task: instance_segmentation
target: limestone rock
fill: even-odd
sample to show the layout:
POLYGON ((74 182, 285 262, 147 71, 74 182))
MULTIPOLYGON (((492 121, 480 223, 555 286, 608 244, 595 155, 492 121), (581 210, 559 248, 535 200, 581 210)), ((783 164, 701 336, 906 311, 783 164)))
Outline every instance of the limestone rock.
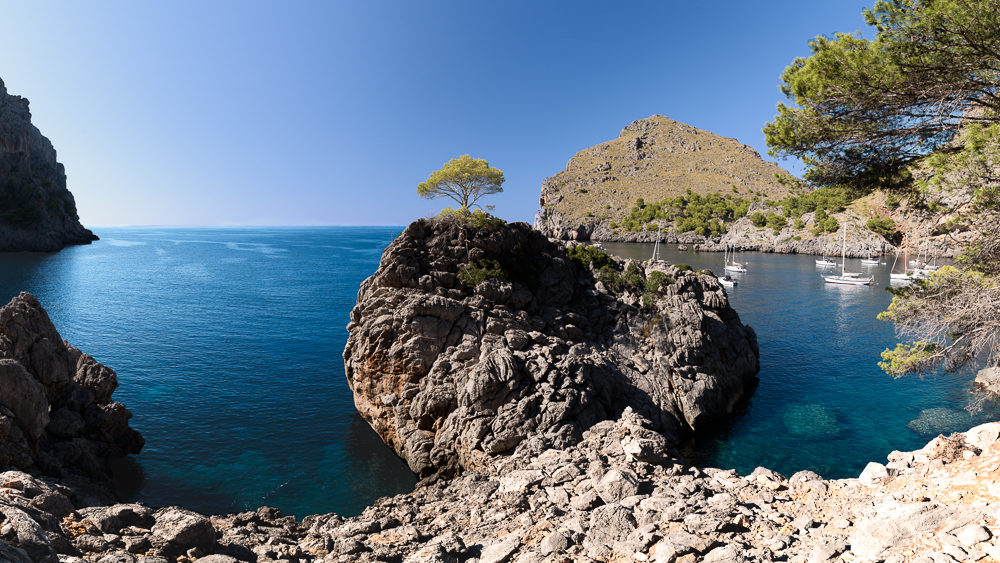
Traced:
POLYGON ((639 297, 628 290, 599 292, 592 273, 569 259, 566 247, 521 223, 476 228, 456 219, 433 219, 414 222, 385 250, 378 271, 362 284, 348 329, 350 334, 344 353, 346 375, 360 414, 420 477, 482 467, 490 458, 526 447, 564 447, 581 439, 583 432, 602 420, 615 419, 628 408, 646 422, 636 426, 615 447, 640 460, 653 461, 695 429, 730 412, 758 373, 758 351, 754 330, 742 324, 717 279, 668 266, 630 263, 643 277, 658 269, 675 280, 648 311, 638 308, 639 297), (474 276, 499 267, 504 275, 483 280, 474 276))

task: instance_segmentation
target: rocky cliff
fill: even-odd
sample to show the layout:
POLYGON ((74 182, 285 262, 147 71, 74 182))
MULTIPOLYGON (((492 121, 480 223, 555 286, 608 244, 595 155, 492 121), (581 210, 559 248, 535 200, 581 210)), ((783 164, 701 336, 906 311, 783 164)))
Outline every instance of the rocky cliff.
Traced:
POLYGON ((0 252, 27 251, 55 252, 68 245, 87 244, 98 238, 80 224, 73 195, 68 191, 64 167, 56 159, 56 152, 51 143, 31 122, 28 99, 8 94, 4 83, 0 79, 0 252))
MULTIPOLYGON (((655 233, 617 232, 608 225, 625 217, 638 198, 654 201, 685 194, 688 189, 697 194, 722 193, 741 197, 777 200, 793 192, 775 179, 775 174, 788 175, 787 171, 770 162, 765 162, 755 150, 735 139, 719 136, 655 114, 626 126, 617 138, 578 152, 568 163, 565 170, 543 181, 535 227, 554 239, 632 241, 655 240, 655 233)), ((700 242, 703 237, 683 236, 675 242, 700 242)))
POLYGON ((570 259, 565 248, 523 223, 476 228, 462 220, 436 219, 413 222, 385 251, 378 271, 362 284, 348 329, 350 334, 344 356, 347 376, 359 412, 418 475, 426 476, 441 470, 446 474, 483 467, 493 458, 521 449, 536 450, 570 445, 595 423, 616 418, 628 406, 647 418, 671 445, 693 430, 728 413, 756 378, 759 354, 754 331, 740 322, 717 278, 664 265, 655 277, 651 266, 615 264, 607 271, 619 282, 623 271, 633 280, 618 287, 593 280, 595 272, 570 259), (662 280, 653 294, 647 294, 648 279, 662 280))

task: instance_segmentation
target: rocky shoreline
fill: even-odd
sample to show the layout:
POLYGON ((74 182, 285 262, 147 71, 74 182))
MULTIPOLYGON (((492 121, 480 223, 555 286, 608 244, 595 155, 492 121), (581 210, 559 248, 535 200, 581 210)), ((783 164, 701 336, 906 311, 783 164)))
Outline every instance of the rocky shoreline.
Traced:
POLYGON ((77 491, 55 480, 15 471, 0 473, 0 558, 15 563, 46 561, 163 563, 170 561, 220 563, 251 561, 534 563, 576 561, 652 561, 660 563, 783 561, 807 563, 868 561, 946 563, 1000 559, 997 470, 1000 465, 1000 423, 990 423, 947 438, 939 437, 916 452, 892 452, 886 464, 871 463, 857 479, 826 480, 806 470, 787 477, 761 467, 745 477, 732 470, 693 467, 670 456, 648 421, 627 410, 619 420, 598 423, 573 447, 518 454, 456 477, 421 482, 413 493, 381 499, 359 516, 345 519, 333 514, 310 516, 300 522, 271 508, 231 515, 206 517, 176 506, 155 510, 138 504, 88 505, 77 491))
POLYGON ((361 286, 344 360, 360 412, 423 478, 412 493, 383 498, 357 516, 315 515, 299 520, 268 507, 233 515, 202 515, 178 506, 157 508, 117 501, 109 476, 109 459, 140 451, 143 439, 127 425, 131 412, 111 399, 118 382, 114 372, 63 341, 35 297, 23 293, 0 311, 0 562, 207 563, 270 562, 531 563, 655 561, 660 563, 773 562, 813 563, 869 561, 947 563, 1000 560, 1000 484, 1000 422, 936 439, 917 452, 891 452, 887 464, 871 463, 857 479, 826 480, 807 470, 788 477, 762 467, 745 476, 733 470, 696 467, 682 460, 673 445, 703 422, 725 415, 756 374, 756 342, 752 329, 741 324, 716 278, 674 267, 612 261, 620 278, 579 262, 582 254, 517 224, 474 229, 448 222, 422 221, 410 226, 386 251, 379 271, 361 286), (468 278, 469 266, 495 268, 521 280, 468 278), (489 262, 508 253, 533 266, 532 277, 512 263, 489 262))

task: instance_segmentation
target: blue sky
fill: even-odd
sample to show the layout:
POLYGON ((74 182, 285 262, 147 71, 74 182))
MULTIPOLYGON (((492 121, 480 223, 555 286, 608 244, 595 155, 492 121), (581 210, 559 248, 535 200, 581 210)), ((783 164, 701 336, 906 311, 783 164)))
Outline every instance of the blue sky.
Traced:
POLYGON ((415 187, 451 158, 466 154, 486 159, 505 173, 504 193, 490 198, 498 216, 511 220, 532 221, 542 180, 561 171, 576 151, 613 138, 633 120, 659 114, 745 143, 766 153, 761 126, 775 115, 780 74, 795 57, 808 55, 808 41, 817 35, 863 29, 862 2, 841 0, 745 2, 434 1, 172 1, 168 2, 0 0, 0 75, 10 93, 29 98, 35 125, 55 144, 84 225, 401 225, 444 208, 450 201, 419 199, 415 187))

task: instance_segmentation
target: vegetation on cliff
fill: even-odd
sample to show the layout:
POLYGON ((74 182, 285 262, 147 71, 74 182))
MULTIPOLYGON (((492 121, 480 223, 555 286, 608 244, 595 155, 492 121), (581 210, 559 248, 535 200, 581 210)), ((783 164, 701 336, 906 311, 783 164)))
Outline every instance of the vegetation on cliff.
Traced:
MULTIPOLYGON (((783 92, 794 105, 779 104, 777 118, 764 129, 772 155, 800 157, 808 166, 805 178, 814 184, 869 191, 876 186, 903 193, 913 207, 948 218, 938 229, 954 232, 975 228, 982 235, 968 238, 957 268, 945 268, 927 280, 897 291, 889 309, 879 317, 894 322, 906 342, 883 353, 882 367, 894 375, 942 366, 954 370, 977 358, 992 366, 1000 363, 1000 223, 996 206, 1000 192, 1000 99, 996 95, 1000 57, 1000 0, 893 0, 876 2, 874 7, 863 12, 867 23, 877 31, 874 41, 846 33, 811 41, 812 56, 795 60, 783 76, 783 92), (952 209, 945 200, 959 203, 952 209)), ((893 227, 883 220, 868 224, 874 230, 887 231, 893 227)), ((900 202, 895 194, 886 204, 900 202)))
POLYGON ((580 151, 568 163, 565 170, 544 181, 540 201, 540 227, 551 236, 561 236, 560 227, 601 224, 621 233, 635 232, 651 221, 661 217, 653 216, 641 206, 637 214, 633 207, 638 198, 661 207, 660 213, 665 214, 676 208, 675 215, 683 213, 682 219, 703 216, 703 224, 689 221, 684 227, 712 229, 708 224, 714 217, 720 225, 724 215, 734 216, 738 204, 799 194, 802 190, 783 169, 771 162, 766 162, 751 148, 734 139, 722 137, 684 124, 657 114, 649 118, 638 120, 623 129, 618 138, 580 151), (715 213, 720 201, 732 203, 734 208, 727 212, 715 213), (711 202, 702 201, 710 195, 714 197, 711 202))

